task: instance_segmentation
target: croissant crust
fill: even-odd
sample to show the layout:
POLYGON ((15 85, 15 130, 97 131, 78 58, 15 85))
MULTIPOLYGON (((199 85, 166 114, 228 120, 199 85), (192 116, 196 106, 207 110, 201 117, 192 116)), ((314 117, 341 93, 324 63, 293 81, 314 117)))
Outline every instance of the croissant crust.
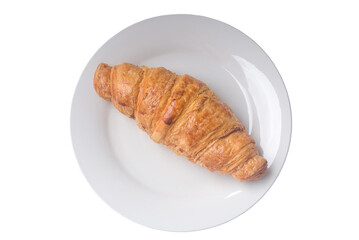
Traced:
POLYGON ((162 67, 154 68, 140 67, 127 63, 111 66, 101 63, 96 70, 94 77, 94 88, 99 96, 113 104, 121 113, 135 120, 139 128, 145 131, 156 142, 164 145, 177 154, 185 157, 192 162, 200 165, 211 171, 215 171, 224 174, 228 174, 240 181, 254 180, 259 178, 267 171, 267 161, 259 155, 254 139, 247 133, 243 124, 238 120, 229 106, 221 101, 219 97, 202 82, 188 75, 178 75, 162 67))

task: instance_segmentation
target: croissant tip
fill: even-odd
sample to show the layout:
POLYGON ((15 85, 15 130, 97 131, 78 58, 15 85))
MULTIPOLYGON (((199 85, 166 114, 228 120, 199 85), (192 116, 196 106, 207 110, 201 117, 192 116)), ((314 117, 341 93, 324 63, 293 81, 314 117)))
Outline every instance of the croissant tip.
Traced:
POLYGON ((260 156, 255 156, 255 157, 249 160, 239 171, 232 174, 231 175, 239 181, 242 182, 254 180, 256 180, 262 177, 266 172, 268 168, 268 164, 267 160, 260 156), (257 161, 263 162, 262 163, 257 165, 253 163, 257 161))
POLYGON ((97 94, 102 98, 108 101, 112 100, 111 99, 111 88, 110 79, 111 69, 112 67, 107 64, 103 63, 100 63, 97 68, 95 72, 93 82, 93 86, 97 94))
POLYGON ((268 165, 266 160, 265 159, 265 163, 259 168, 257 172, 247 178, 246 180, 255 180, 261 178, 266 172, 268 168, 267 169, 267 165, 268 165))

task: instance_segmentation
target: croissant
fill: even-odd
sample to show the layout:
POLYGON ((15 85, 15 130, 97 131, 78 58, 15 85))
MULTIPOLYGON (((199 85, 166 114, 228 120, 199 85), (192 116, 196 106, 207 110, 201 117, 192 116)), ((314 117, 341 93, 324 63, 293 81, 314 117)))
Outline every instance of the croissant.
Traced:
POLYGON ((156 68, 140 67, 127 63, 111 66, 100 63, 94 75, 94 88, 99 96, 113 104, 120 112, 136 121, 137 125, 149 135, 153 141, 164 145, 179 155, 185 156, 190 161, 200 165, 211 171, 215 171, 224 174, 228 174, 240 181, 259 179, 267 170, 267 161, 259 155, 254 139, 247 133, 243 124, 238 120, 229 106, 222 102, 218 96, 204 83, 188 75, 178 75, 162 67, 156 68))

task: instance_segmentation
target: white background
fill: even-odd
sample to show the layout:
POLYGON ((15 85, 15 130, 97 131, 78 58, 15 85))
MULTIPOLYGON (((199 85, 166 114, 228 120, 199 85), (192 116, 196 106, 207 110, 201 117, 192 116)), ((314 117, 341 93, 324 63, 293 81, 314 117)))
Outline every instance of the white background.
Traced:
POLYGON ((1 1, 0 6, 0 117, 0 239, 134 239, 138 238, 155 239, 311 239, 325 238, 358 239, 359 206, 358 185, 359 158, 357 153, 359 130, 359 10, 354 1, 194 1, 132 1, 1 1), (285 82, 291 100, 293 115, 293 134, 288 158, 279 177, 271 189, 255 206, 238 218, 218 227, 201 231, 185 233, 174 233, 150 229, 129 221, 108 207, 95 193, 86 181, 80 170, 73 152, 70 134, 70 110, 73 93, 82 71, 91 57, 102 44, 119 31, 136 22, 155 16, 174 13, 185 13, 203 15, 225 22, 241 30, 258 43, 274 61, 285 82))

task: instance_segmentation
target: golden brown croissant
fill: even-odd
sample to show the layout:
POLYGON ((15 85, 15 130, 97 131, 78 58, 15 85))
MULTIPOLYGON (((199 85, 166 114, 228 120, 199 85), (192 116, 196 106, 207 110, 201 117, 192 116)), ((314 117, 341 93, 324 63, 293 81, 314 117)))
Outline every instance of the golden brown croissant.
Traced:
POLYGON ((230 108, 220 100, 218 96, 208 88, 206 84, 188 75, 177 75, 162 67, 156 68, 139 67, 128 63, 112 66, 100 63, 94 75, 94 87, 98 95, 113 104, 119 111, 127 116, 136 120, 138 126, 150 135, 153 140, 166 146, 179 155, 185 156, 192 162, 200 165, 211 171, 215 171, 224 174, 228 174, 240 181, 254 180, 263 175, 267 169, 267 161, 259 155, 255 142, 252 137, 248 135, 243 125, 236 117, 230 108))

